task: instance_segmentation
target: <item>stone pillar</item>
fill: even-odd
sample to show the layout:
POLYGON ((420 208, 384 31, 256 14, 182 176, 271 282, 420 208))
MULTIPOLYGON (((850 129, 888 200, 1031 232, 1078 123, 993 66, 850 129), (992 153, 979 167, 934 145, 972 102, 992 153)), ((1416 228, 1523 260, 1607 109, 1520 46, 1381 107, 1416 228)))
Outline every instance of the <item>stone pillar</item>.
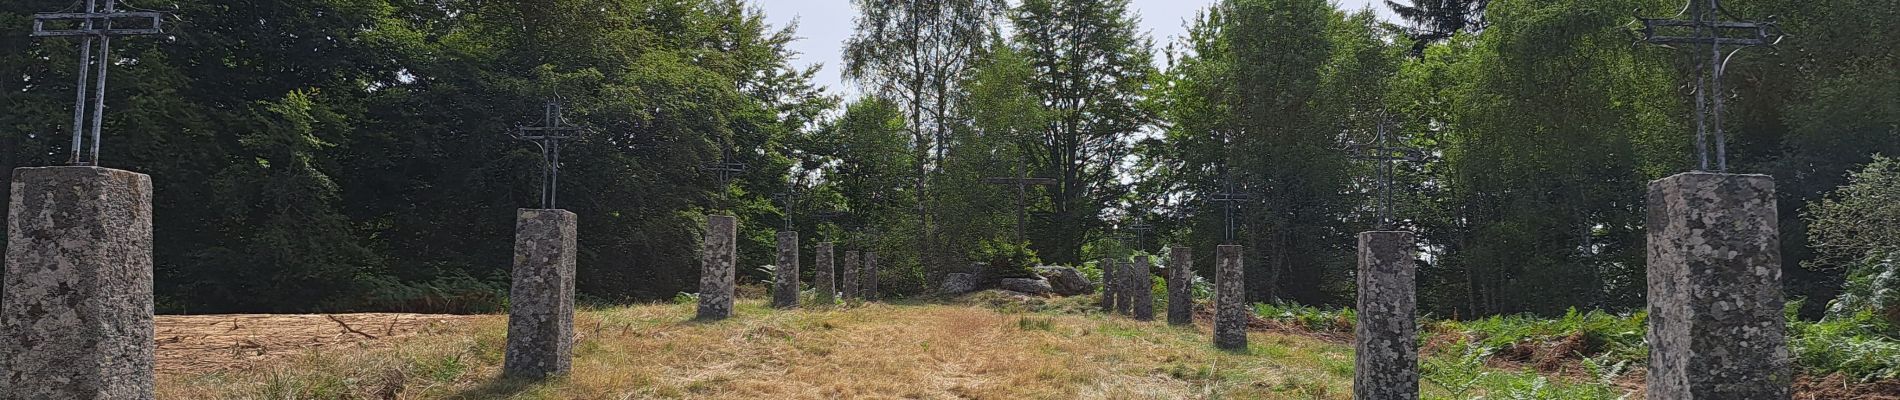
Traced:
POLYGON ((1102 277, 1103 287, 1101 293, 1101 306, 1105 313, 1114 313, 1117 309, 1121 283, 1119 279, 1119 263, 1115 260, 1111 258, 1106 258, 1101 260, 1099 265, 1102 272, 1102 277))
POLYGON ((1115 313, 1122 315, 1134 315, 1134 262, 1115 262, 1115 313))
POLYGON ((858 276, 861 268, 861 256, 859 252, 854 250, 849 250, 845 252, 845 257, 843 265, 843 288, 842 293, 844 300, 849 301, 857 299, 859 295, 860 283, 858 276))
POLYGON ((1647 197, 1648 330, 1649 355, 1647 397, 1662 400, 1754 399, 1791 399, 1792 372, 1790 354, 1785 342, 1784 299, 1780 284, 1781 263, 1774 181, 1769 176, 1691 172, 1651 181, 1647 197))
POLYGON ((1137 256, 1131 268, 1130 280, 1131 284, 1129 291, 1132 297, 1133 317, 1139 321, 1154 321, 1154 314, 1152 284, 1152 274, 1149 256, 1137 256))
POLYGON ((1222 245, 1217 247, 1217 262, 1216 285, 1214 343, 1217 348, 1232 350, 1247 349, 1246 325, 1250 318, 1250 311, 1245 299, 1245 287, 1242 260, 1242 247, 1238 245, 1222 245))
POLYGON ((822 242, 817 244, 815 259, 816 266, 814 287, 817 294, 817 302, 826 305, 834 304, 836 300, 836 279, 834 275, 833 242, 822 242))
POLYGON ((517 227, 510 293, 510 309, 504 363, 504 374, 513 377, 539 379, 567 372, 571 369, 571 350, 574 337, 573 326, 575 273, 577 252, 577 216, 569 211, 554 209, 520 209, 517 214, 517 227))
POLYGON ((863 255, 863 270, 860 277, 863 281, 860 285, 860 297, 867 301, 876 301, 880 299, 878 260, 876 252, 865 252, 863 255))
POLYGON ((777 233, 777 263, 775 271, 772 305, 777 308, 791 308, 797 306, 800 286, 799 281, 799 253, 798 232, 786 231, 777 233))
POLYGON ((1355 326, 1355 354, 1354 399, 1417 399, 1419 395, 1419 376, 1416 319, 1415 273, 1416 269, 1413 252, 1416 241, 1413 233, 1401 231, 1362 232, 1358 239, 1357 300, 1357 322, 1355 326))
POLYGON ((1171 258, 1168 268, 1168 279, 1167 320, 1170 325, 1192 325, 1192 283, 1193 277, 1191 248, 1184 246, 1173 246, 1170 251, 1171 258))
POLYGON ((729 317, 733 311, 736 267, 736 218, 732 216, 708 216, 706 235, 704 239, 703 267, 700 282, 699 304, 696 318, 702 320, 720 320, 729 317))
POLYGON ((145 174, 97 167, 16 168, 11 185, 3 297, 0 301, 0 399, 150 399, 154 397, 154 349, 151 179, 145 174))

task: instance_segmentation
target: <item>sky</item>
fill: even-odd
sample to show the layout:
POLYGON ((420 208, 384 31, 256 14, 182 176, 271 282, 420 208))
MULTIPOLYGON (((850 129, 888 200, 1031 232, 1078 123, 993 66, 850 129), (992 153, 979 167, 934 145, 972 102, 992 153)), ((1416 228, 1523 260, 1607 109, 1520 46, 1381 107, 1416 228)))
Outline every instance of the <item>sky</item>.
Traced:
MULTIPOLYGON (((768 20, 775 26, 781 27, 796 21, 799 40, 790 46, 801 55, 793 62, 799 66, 822 64, 823 68, 815 78, 818 84, 829 88, 828 92, 852 96, 857 90, 845 86, 840 75, 841 51, 844 42, 853 31, 852 21, 857 13, 849 0, 751 0, 754 4, 765 12, 768 20)), ((1141 26, 1156 42, 1157 50, 1174 37, 1182 35, 1186 31, 1185 22, 1197 12, 1218 0, 1133 0, 1131 8, 1139 14, 1141 26)), ((1354 10, 1372 7, 1383 19, 1394 20, 1393 15, 1380 0, 1334 0, 1337 7, 1354 10)))

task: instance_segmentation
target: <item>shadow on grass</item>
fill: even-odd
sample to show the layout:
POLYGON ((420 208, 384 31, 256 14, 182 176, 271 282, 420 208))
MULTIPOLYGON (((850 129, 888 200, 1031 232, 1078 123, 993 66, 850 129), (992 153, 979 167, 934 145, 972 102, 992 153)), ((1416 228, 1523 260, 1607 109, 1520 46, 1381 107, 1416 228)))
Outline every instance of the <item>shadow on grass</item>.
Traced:
POLYGON ((503 375, 498 375, 482 385, 459 392, 448 398, 455 399, 492 399, 509 398, 521 393, 564 379, 561 375, 543 378, 517 377, 510 377, 503 375))

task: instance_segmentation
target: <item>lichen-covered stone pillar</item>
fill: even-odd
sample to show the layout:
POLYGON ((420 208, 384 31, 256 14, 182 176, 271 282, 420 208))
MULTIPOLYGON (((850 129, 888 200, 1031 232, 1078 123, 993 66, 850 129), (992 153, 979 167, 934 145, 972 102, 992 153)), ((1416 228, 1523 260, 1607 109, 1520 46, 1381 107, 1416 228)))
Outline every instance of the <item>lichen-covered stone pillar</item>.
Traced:
POLYGON ((1117 309, 1118 298, 1121 294, 1120 289, 1121 283, 1119 277, 1119 263, 1115 260, 1111 258, 1104 258, 1099 264, 1102 275, 1101 307, 1105 313, 1114 313, 1117 309))
POLYGON ((150 399, 154 397, 154 343, 151 179, 145 174, 97 167, 41 167, 14 169, 8 215, 4 297, 0 299, 0 399, 150 399))
POLYGON ((834 244, 830 242, 822 242, 817 244, 815 258, 816 270, 814 274, 814 287, 817 294, 817 302, 824 305, 829 305, 836 302, 836 279, 834 275, 834 261, 833 256, 834 244))
POLYGON ((877 253, 873 252, 865 252, 863 255, 863 270, 859 277, 864 281, 860 284, 860 298, 867 301, 876 301, 880 300, 878 262, 877 253))
POLYGON ((860 287, 859 275, 861 271, 861 252, 854 250, 846 250, 843 266, 843 288, 842 293, 844 300, 849 301, 857 299, 859 295, 860 287))
POLYGON ((536 379, 567 372, 571 369, 571 350, 574 337, 573 326, 575 274, 577 251, 577 216, 569 211, 554 209, 519 209, 517 215, 516 236, 510 293, 510 309, 504 363, 504 375, 536 379))
POLYGON ((1245 288, 1242 259, 1242 247, 1238 245, 1222 245, 1217 247, 1214 343, 1217 348, 1231 350, 1247 349, 1246 325, 1250 318, 1248 307, 1245 300, 1245 288))
POLYGON ((1139 321, 1154 321, 1154 307, 1151 262, 1147 255, 1137 256, 1132 266, 1130 276, 1131 286, 1129 291, 1132 296, 1133 317, 1139 321))
POLYGON ((1170 251, 1171 259, 1167 267, 1168 273, 1167 285, 1168 289, 1167 310, 1167 320, 1170 325, 1192 325, 1192 281, 1193 277, 1191 248, 1184 246, 1173 246, 1170 251))
POLYGON ((703 267, 700 282, 699 304, 696 318, 702 320, 718 320, 728 318, 733 311, 736 267, 736 218, 732 216, 708 216, 706 235, 704 239, 703 267))
POLYGON ((1357 300, 1355 332, 1355 356, 1354 399, 1417 399, 1419 395, 1419 376, 1416 319, 1415 273, 1416 269, 1413 253, 1415 238, 1414 233, 1401 231, 1361 232, 1358 238, 1357 300))
POLYGON ((777 264, 775 268, 775 275, 772 305, 777 308, 791 308, 797 306, 800 286, 799 281, 799 253, 798 232, 786 231, 777 233, 777 264))
POLYGON ((1136 284, 1134 278, 1134 266, 1132 261, 1119 261, 1116 263, 1117 269, 1117 300, 1116 309, 1118 313, 1127 316, 1132 316, 1136 299, 1134 294, 1136 284))
POLYGON ((1784 299, 1780 284, 1781 263, 1774 181, 1769 176, 1689 172, 1650 182, 1647 195, 1648 341, 1650 347, 1646 396, 1656 400, 1791 399, 1792 369, 1785 337, 1784 299))

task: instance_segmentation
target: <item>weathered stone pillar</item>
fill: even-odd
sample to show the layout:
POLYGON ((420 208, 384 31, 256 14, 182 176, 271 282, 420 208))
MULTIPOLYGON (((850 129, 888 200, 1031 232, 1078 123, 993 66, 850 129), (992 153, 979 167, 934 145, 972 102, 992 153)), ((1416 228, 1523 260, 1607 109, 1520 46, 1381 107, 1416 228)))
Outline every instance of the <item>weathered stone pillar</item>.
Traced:
POLYGON ((1104 258, 1099 264, 1102 275, 1103 287, 1101 293, 1101 306, 1105 313, 1114 313, 1117 309, 1118 298, 1121 294, 1121 283, 1119 277, 1119 263, 1111 258, 1104 258))
POLYGON ((1115 262, 1115 313, 1122 315, 1134 315, 1134 262, 1115 262))
POLYGON ((1191 248, 1184 246, 1173 246, 1170 251, 1171 259, 1167 267, 1168 271, 1167 287, 1168 285, 1167 316, 1168 323, 1172 325, 1192 325, 1192 283, 1193 277, 1191 248))
POLYGON ((1790 354, 1785 342, 1784 297, 1779 283, 1781 266, 1774 181, 1769 176, 1691 172, 1650 182, 1647 196, 1648 294, 1649 309, 1647 339, 1650 347, 1646 396, 1660 400, 1759 399, 1791 399, 1792 372, 1790 354))
POLYGON ((706 235, 704 239, 703 267, 701 277, 697 320, 718 320, 728 318, 733 311, 736 267, 736 218, 732 216, 708 216, 706 235))
POLYGON ((14 169, 9 209, 4 298, 0 298, 0 399, 150 399, 154 397, 154 349, 151 179, 145 174, 97 167, 42 167, 14 169))
POLYGON ((878 258, 876 252, 865 252, 863 255, 863 270, 860 277, 863 281, 860 285, 860 297, 867 301, 876 301, 880 299, 879 282, 878 258))
POLYGON ((822 242, 817 244, 815 259, 816 266, 814 287, 817 294, 817 300, 820 304, 829 305, 836 302, 836 279, 834 275, 833 242, 822 242))
POLYGON ((510 293, 510 309, 504 363, 504 375, 537 379, 567 372, 571 369, 571 351, 573 340, 573 298, 577 250, 577 216, 569 211, 554 209, 520 209, 517 214, 517 227, 510 293))
POLYGON ((1242 247, 1238 245, 1222 245, 1217 247, 1217 259, 1214 341, 1216 348, 1235 350, 1247 348, 1246 326, 1250 318, 1245 296, 1245 289, 1242 260, 1242 247))
POLYGON ((1137 256, 1131 267, 1130 281, 1131 285, 1129 291, 1132 296, 1133 317, 1139 321, 1154 321, 1151 262, 1148 255, 1137 256))
POLYGON ((1358 244, 1357 297, 1357 322, 1355 326, 1355 354, 1354 399, 1417 399, 1419 395, 1419 375, 1416 325, 1415 264, 1413 253, 1415 238, 1413 233, 1401 231, 1361 232, 1358 244))
POLYGON ((799 253, 798 232, 786 231, 777 233, 777 264, 775 268, 775 275, 772 305, 777 308, 791 308, 797 306, 800 286, 799 281, 799 253))
POLYGON ((849 301, 859 298, 860 282, 858 277, 861 271, 861 255, 859 251, 853 250, 847 250, 845 254, 843 269, 843 288, 842 293, 844 300, 849 301))

